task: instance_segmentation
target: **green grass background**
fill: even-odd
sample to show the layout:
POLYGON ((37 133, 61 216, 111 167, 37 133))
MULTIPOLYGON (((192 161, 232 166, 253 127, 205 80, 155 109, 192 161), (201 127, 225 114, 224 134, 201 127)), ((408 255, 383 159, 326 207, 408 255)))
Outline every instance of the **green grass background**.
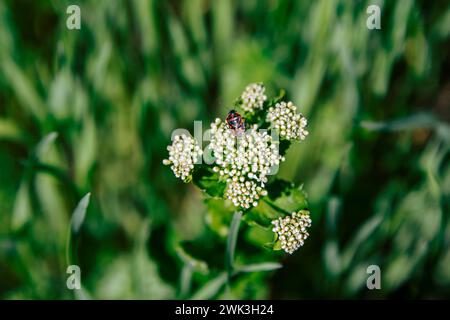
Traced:
POLYGON ((450 153, 450 4, 446 1, 354 1, 322 0, 310 1, 142 0, 120 1, 50 1, 0 0, 0 299, 139 298, 143 299, 188 298, 450 298, 450 153), (193 129, 193 120, 203 120, 205 129, 216 116, 223 117, 248 82, 264 81, 271 96, 283 87, 309 121, 307 141, 291 147, 279 176, 303 184, 308 193, 313 226, 305 246, 290 257, 254 246, 258 231, 241 226, 235 257, 239 262, 282 261, 283 268, 274 272, 253 272, 237 276, 224 288, 216 286, 224 269, 226 221, 217 221, 207 213, 200 191, 177 180, 168 167, 162 165, 173 128, 193 129), (91 191, 90 203, 80 231, 74 239, 74 259, 81 268, 83 290, 73 292, 66 288, 66 246, 70 217, 80 198, 91 191), (81 7, 82 26, 80 31, 66 29, 66 7, 73 3, 81 7), (366 289, 366 267, 372 264, 380 265, 382 290, 366 289), (367 6, 375 3, 381 6, 381 30, 366 29, 367 6), (186 257, 178 245, 184 241, 193 242, 192 257, 186 257))

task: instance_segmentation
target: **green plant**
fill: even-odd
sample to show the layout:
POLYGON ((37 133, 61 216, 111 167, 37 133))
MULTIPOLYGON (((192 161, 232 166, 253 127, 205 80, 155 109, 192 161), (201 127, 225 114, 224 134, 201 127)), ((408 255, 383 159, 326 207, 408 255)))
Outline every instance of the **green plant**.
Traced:
MULTIPOLYGON (((285 155, 292 142, 304 140, 308 134, 306 130, 307 120, 303 115, 297 112, 297 107, 291 102, 283 102, 284 90, 274 99, 266 99, 265 88, 262 84, 255 83, 248 86, 232 107, 242 111, 243 117, 233 109, 224 121, 218 118, 211 124, 209 135, 210 144, 202 151, 202 145, 189 135, 185 133, 173 135, 173 143, 168 147, 169 157, 162 162, 170 166, 176 177, 187 183, 191 181, 201 189, 207 197, 205 202, 214 220, 222 221, 233 215, 228 234, 226 254, 226 272, 228 281, 236 271, 234 260, 238 229, 241 218, 251 226, 269 233, 261 239, 273 239, 261 245, 272 250, 283 250, 291 254, 301 246, 309 235, 307 230, 311 225, 305 191, 302 186, 275 178, 279 166, 285 159, 285 155)), ((236 270, 258 270, 253 266, 243 266, 236 270)), ((273 268, 278 268, 279 264, 273 264, 273 268)), ((265 268, 271 269, 266 262, 265 268)))
MULTIPOLYGON (((85 221, 73 241, 73 249, 82 270, 82 285, 93 299, 159 299, 183 297, 263 299, 346 298, 437 298, 450 296, 450 249, 449 72, 450 6, 444 1, 377 1, 381 8, 381 30, 366 29, 367 7, 375 1, 319 0, 312 1, 144 0, 117 1, 79 0, 82 18, 81 30, 66 29, 66 10, 71 1, 28 1, 0 0, 0 299, 73 299, 73 292, 66 289, 66 243, 71 214, 84 194, 91 193, 85 221), (247 83, 264 80, 268 92, 276 92, 272 86, 286 88, 288 99, 300 103, 312 134, 302 143, 292 144, 276 178, 305 184, 313 223, 307 244, 292 256, 260 246, 273 240, 273 232, 242 221, 250 218, 249 212, 241 217, 234 256, 234 270, 268 270, 280 261, 284 267, 273 272, 235 272, 228 284, 224 254, 235 206, 221 198, 203 198, 198 188, 174 178, 172 172, 160 164, 173 127, 190 128, 194 120, 209 121, 219 114, 223 120, 233 100, 247 83), (365 286, 367 265, 381 265, 383 290, 369 291, 365 286), (45 140, 47 146, 36 159, 36 146, 45 140)), ((252 219, 259 222, 259 211, 273 209, 263 200, 252 211, 252 219)), ((280 182, 279 190, 290 187, 280 182)))

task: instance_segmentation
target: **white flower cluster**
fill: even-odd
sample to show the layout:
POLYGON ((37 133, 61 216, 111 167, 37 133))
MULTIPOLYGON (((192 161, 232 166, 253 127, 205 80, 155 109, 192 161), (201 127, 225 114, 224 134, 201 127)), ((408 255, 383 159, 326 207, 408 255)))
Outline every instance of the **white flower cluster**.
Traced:
POLYGON ((298 213, 294 212, 289 216, 271 221, 274 226, 272 231, 278 234, 278 239, 281 243, 281 248, 287 252, 287 253, 292 254, 296 250, 303 245, 305 240, 307 239, 309 235, 306 229, 311 226, 311 219, 308 212, 303 210, 298 213))
POLYGON ((239 206, 246 209, 257 205, 260 197, 268 194, 264 188, 267 181, 267 177, 272 167, 278 165, 280 161, 284 161, 284 157, 280 156, 278 152, 278 145, 266 131, 260 132, 256 124, 240 136, 235 136, 225 123, 217 119, 211 126, 211 139, 210 148, 212 149, 216 164, 216 166, 212 169, 226 179, 227 183, 227 187, 225 193, 225 198, 231 200, 235 206, 239 206))
POLYGON ((246 180, 244 178, 237 181, 235 181, 232 179, 228 179, 228 183, 227 188, 225 194, 225 198, 230 199, 235 206, 240 206, 244 208, 248 208, 251 206, 257 206, 259 197, 262 195, 268 194, 253 180, 246 180))
POLYGON ((163 162, 164 165, 171 165, 171 168, 177 178, 181 178, 183 181, 187 182, 189 178, 194 167, 194 163, 196 163, 198 159, 202 155, 202 151, 200 147, 192 137, 184 134, 175 136, 172 144, 167 147, 168 152, 169 150, 169 159, 164 159, 163 162))
POLYGON ((242 102, 242 109, 247 112, 252 112, 257 109, 262 109, 264 102, 267 98, 265 94, 265 88, 263 84, 254 83, 247 86, 241 96, 242 102))
POLYGON ((280 136, 288 140, 304 140, 308 134, 308 131, 304 129, 307 125, 307 119, 301 114, 296 113, 297 107, 291 102, 281 102, 270 108, 269 109, 266 120, 270 122, 274 128, 278 130, 280 136))

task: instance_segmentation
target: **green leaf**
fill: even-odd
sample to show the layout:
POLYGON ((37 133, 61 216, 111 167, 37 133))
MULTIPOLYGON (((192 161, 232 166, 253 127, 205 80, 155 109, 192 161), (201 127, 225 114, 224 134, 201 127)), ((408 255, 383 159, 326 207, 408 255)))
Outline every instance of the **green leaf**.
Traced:
POLYGON ((83 222, 85 218, 86 212, 90 199, 90 193, 87 193, 80 201, 77 206, 72 215, 71 222, 71 226, 72 230, 74 233, 78 233, 83 222))
POLYGON ((369 219, 360 227, 352 240, 345 250, 341 255, 342 261, 342 265, 343 269, 344 269, 350 266, 355 256, 358 251, 362 246, 377 229, 383 221, 383 217, 380 215, 375 215, 369 219))
POLYGON ((205 165, 202 165, 195 169, 193 175, 193 183, 195 184, 203 191, 207 194, 212 197, 223 197, 224 192, 226 187, 226 183, 224 181, 220 181, 218 174, 213 172, 205 165))
POLYGON ((180 277, 179 292, 179 298, 185 298, 189 293, 191 289, 192 283, 192 276, 195 271, 199 272, 203 274, 207 274, 209 272, 207 264, 203 261, 196 259, 190 255, 179 245, 175 249, 179 257, 183 261, 184 265, 182 269, 180 277))
POLYGON ((269 200, 266 202, 270 205, 275 209, 282 213, 287 214, 308 208, 307 198, 306 194, 303 189, 303 185, 298 186, 293 183, 278 179, 277 179, 267 185, 267 187, 269 200))
POLYGON ((411 131, 419 129, 425 129, 434 130, 438 136, 442 138, 442 140, 446 141, 450 141, 450 126, 446 122, 442 121, 432 114, 431 113, 421 112, 402 118, 386 121, 360 121, 359 123, 360 127, 370 131, 392 132, 407 131, 411 131))
POLYGON ((9 57, 2 55, 2 58, 0 62, 0 67, 4 81, 12 90, 24 111, 28 112, 38 119, 40 122, 44 119, 46 107, 31 78, 27 76, 27 75, 15 61, 9 57))
POLYGON ((429 113, 418 113, 402 118, 389 121, 382 121, 378 122, 372 121, 361 121, 360 126, 368 130, 373 131, 395 131, 412 130, 424 128, 436 128, 440 121, 433 115, 429 113))
POLYGON ((236 207, 231 203, 222 199, 210 198, 205 200, 205 204, 206 204, 208 208, 207 212, 206 221, 212 230, 218 234, 223 237, 227 237, 228 230, 232 217, 234 211, 236 207))
POLYGON ((68 265, 72 264, 73 258, 74 255, 72 251, 74 246, 72 237, 78 233, 85 218, 87 207, 89 203, 90 197, 90 193, 88 193, 80 200, 77 206, 73 212, 70 222, 70 226, 67 233, 66 244, 66 262, 68 265))
POLYGON ((257 225, 264 228, 269 228, 271 225, 271 221, 281 216, 282 216, 279 212, 271 206, 266 202, 266 201, 262 200, 258 202, 258 206, 252 208, 244 214, 243 220, 250 225, 257 225))
POLYGON ((213 297, 219 293, 219 292, 223 287, 227 281, 227 273, 224 272, 220 274, 215 278, 210 281, 195 293, 191 298, 193 300, 205 300, 213 298, 213 297))
POLYGON ((282 101, 286 95, 286 91, 284 89, 280 89, 278 96, 275 97, 266 101, 265 106, 267 108, 271 107, 282 101))
POLYGON ((271 227, 264 228, 258 225, 254 224, 252 228, 249 228, 246 230, 245 237, 248 242, 253 244, 257 246, 262 246, 267 248, 272 249, 272 244, 269 247, 265 246, 268 243, 273 243, 274 234, 271 227))
POLYGON ((185 264, 190 266, 193 269, 203 274, 205 274, 209 272, 208 266, 206 262, 200 260, 195 258, 189 254, 184 250, 182 246, 178 245, 175 250, 180 258, 185 264))
POLYGON ((233 216, 233 217, 228 234, 227 244, 226 251, 226 267, 229 280, 233 274, 234 268, 234 259, 237 240, 240 222, 242 217, 242 212, 236 211, 233 216))
POLYGON ((278 251, 282 249, 281 245, 281 241, 275 241, 272 248, 273 250, 278 251))
POLYGON ((279 144, 279 153, 281 156, 285 156, 291 144, 291 141, 289 140, 282 139, 279 144))
POLYGON ((294 185, 296 184, 280 179, 274 179, 274 180, 270 182, 267 186, 268 195, 271 200, 274 200, 279 197, 284 193, 290 192, 288 191, 296 186, 294 185))
MULTIPOLYGON (((268 196, 261 199, 258 206, 254 207, 245 213, 244 219, 250 226, 259 226, 267 230, 271 230, 272 225, 271 222, 276 219, 307 208, 306 195, 303 190, 302 186, 296 186, 295 184, 281 180, 275 180, 268 185, 268 196)), ((273 242, 264 244, 264 247, 273 250, 281 250, 281 243, 277 241, 276 236, 273 242)))
POLYGON ((23 135, 19 126, 16 125, 13 121, 6 119, 0 119, 0 140, 7 139, 5 140, 10 140, 20 142, 24 139, 23 135))
POLYGON ((244 273, 252 272, 256 272, 271 271, 276 270, 282 268, 282 264, 275 262, 266 262, 262 263, 259 263, 236 267, 236 271, 239 272, 246 272, 244 273))
POLYGON ((32 211, 31 201, 29 193, 29 184, 23 181, 20 185, 17 195, 15 199, 12 217, 11 224, 12 230, 17 230, 23 227, 30 217, 31 217, 32 211))
POLYGON ((58 133, 56 132, 52 132, 48 134, 39 142, 40 143, 36 146, 35 153, 37 159, 41 159, 48 151, 50 147, 56 139, 58 137, 58 133))

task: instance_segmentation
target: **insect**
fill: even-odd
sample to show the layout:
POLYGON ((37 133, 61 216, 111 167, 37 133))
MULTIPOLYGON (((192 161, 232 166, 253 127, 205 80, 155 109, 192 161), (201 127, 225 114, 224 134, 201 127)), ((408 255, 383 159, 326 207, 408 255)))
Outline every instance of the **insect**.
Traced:
POLYGON ((226 124, 227 122, 229 128, 236 134, 242 134, 245 130, 245 121, 243 117, 236 111, 234 110, 230 110, 226 118, 226 124))

